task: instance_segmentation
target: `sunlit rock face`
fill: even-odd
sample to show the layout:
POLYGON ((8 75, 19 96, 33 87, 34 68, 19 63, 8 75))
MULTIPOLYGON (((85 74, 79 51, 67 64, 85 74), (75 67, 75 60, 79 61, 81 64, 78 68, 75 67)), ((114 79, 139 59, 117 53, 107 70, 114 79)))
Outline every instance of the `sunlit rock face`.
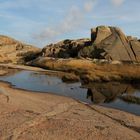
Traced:
POLYGON ((91 39, 84 39, 70 40, 68 39, 54 44, 50 44, 45 47, 42 51, 41 56, 46 57, 65 58, 77 58, 85 57, 83 58, 101 59, 105 59, 108 61, 113 61, 132 62, 140 62, 140 41, 136 38, 130 36, 126 36, 118 27, 102 26, 97 26, 99 27, 93 28, 91 30, 91 39))
POLYGON ((132 62, 140 62, 140 57, 139 59, 140 53, 139 55, 140 47, 140 42, 136 39, 138 38, 129 37, 125 36, 125 34, 121 31, 122 30, 116 27, 100 26, 99 27, 91 29, 91 39, 95 48, 95 49, 94 53, 98 55, 94 57, 101 57, 110 60, 116 60, 132 62), (98 56, 99 55, 101 56, 98 56))
POLYGON ((37 48, 33 46, 29 45, 26 44, 18 41, 12 38, 6 36, 0 35, 0 63, 24 63, 29 60, 36 56, 38 52, 39 54, 40 49, 37 48))

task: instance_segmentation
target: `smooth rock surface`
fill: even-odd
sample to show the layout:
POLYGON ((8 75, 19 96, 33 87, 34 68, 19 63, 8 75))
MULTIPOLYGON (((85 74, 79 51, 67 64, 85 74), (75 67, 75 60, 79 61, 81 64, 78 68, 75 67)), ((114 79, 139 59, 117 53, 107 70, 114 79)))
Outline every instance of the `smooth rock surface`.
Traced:
POLYGON ((11 139, 14 140, 40 140, 40 139, 44 140, 48 139, 59 140, 75 140, 79 139, 84 140, 113 140, 117 139, 130 140, 139 140, 140 134, 139 132, 140 128, 140 117, 127 113, 113 109, 110 109, 93 105, 91 106, 81 103, 69 98, 47 94, 37 93, 20 90, 10 88, 9 84, 0 83, 0 139, 5 140, 11 139))

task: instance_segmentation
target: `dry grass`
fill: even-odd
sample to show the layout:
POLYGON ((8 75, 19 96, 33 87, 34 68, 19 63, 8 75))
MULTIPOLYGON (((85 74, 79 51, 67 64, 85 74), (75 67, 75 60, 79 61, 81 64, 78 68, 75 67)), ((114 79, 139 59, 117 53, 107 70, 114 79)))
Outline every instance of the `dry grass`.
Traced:
POLYGON ((130 81, 139 81, 140 79, 140 67, 139 65, 129 64, 121 64, 117 65, 109 64, 95 64, 92 60, 78 59, 56 59, 46 58, 42 58, 33 63, 33 65, 41 67, 47 69, 62 71, 73 73, 76 73, 74 74, 79 75, 80 78, 86 82, 89 81, 130 81))

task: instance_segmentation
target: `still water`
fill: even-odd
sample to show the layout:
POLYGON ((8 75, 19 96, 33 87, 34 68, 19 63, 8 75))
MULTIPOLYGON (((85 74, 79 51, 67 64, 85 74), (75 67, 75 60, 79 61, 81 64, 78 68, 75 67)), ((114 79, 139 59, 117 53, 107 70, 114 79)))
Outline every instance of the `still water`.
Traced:
POLYGON ((129 112, 138 115, 140 115, 140 104, 138 103, 133 103, 127 102, 118 97, 123 96, 131 95, 129 96, 140 98, 140 86, 138 85, 133 85, 118 83, 94 83, 87 85, 83 85, 82 86, 80 82, 74 83, 65 83, 58 77, 46 75, 42 73, 40 73, 29 71, 22 71, 20 72, 12 75, 6 76, 2 76, 1 75, 0 80, 8 82, 10 82, 14 87, 33 91, 45 92, 47 93, 48 92, 52 94, 55 94, 63 96, 67 96, 86 103, 91 104, 97 104, 109 107, 115 108, 129 112))

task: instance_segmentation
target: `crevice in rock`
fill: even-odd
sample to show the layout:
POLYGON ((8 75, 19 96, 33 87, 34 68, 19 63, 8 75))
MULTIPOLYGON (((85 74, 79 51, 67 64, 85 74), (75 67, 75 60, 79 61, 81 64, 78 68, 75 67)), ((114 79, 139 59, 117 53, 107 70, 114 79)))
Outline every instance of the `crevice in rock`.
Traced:
POLYGON ((130 45, 130 47, 134 55, 137 62, 138 62, 136 54, 132 46, 131 42, 129 43, 130 45))
MULTIPOLYGON (((123 41, 120 34, 118 32, 114 27, 113 29, 116 33, 118 37, 121 41, 123 45, 124 46, 126 51, 127 51, 127 55, 128 54, 130 59, 132 59, 130 61, 134 60, 133 59, 130 54, 128 49, 127 48, 127 47, 123 41)), ((125 41, 127 42, 126 39, 125 41)))
POLYGON ((87 104, 85 104, 77 100, 75 101, 80 102, 78 103, 82 104, 95 111, 100 114, 105 116, 111 119, 121 125, 136 132, 139 133, 140 133, 140 127, 132 126, 128 125, 122 120, 114 118, 102 112, 87 104))
POLYGON ((91 37, 91 42, 94 43, 97 37, 98 32, 98 28, 96 28, 96 32, 94 32, 94 35, 92 32, 91 37), (94 38, 94 39, 93 40, 93 38, 94 38))

